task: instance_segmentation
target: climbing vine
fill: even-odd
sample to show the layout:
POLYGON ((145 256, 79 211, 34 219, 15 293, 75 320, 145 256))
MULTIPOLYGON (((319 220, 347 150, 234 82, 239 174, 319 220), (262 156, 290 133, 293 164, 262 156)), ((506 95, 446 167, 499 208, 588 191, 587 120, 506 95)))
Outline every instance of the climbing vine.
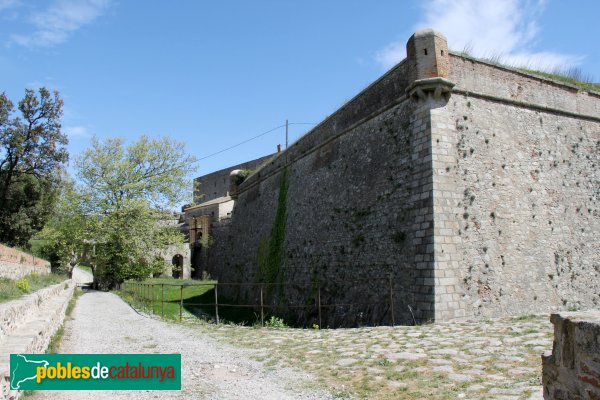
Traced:
POLYGON ((259 279, 265 283, 275 283, 278 279, 282 280, 282 268, 284 264, 284 251, 285 229, 287 218, 287 210, 288 174, 287 167, 284 167, 281 175, 279 195, 276 213, 270 236, 261 240, 258 251, 258 257, 259 279))

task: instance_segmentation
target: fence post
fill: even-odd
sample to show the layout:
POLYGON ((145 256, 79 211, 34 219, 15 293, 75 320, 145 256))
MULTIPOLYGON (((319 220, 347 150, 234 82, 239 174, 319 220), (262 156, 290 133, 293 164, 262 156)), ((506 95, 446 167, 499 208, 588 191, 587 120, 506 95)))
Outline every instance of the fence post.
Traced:
POLYGON ((318 298, 317 296, 318 304, 318 313, 319 325, 319 329, 322 329, 322 323, 321 304, 321 288, 319 284, 318 289, 318 294, 317 292, 318 298))
POLYGON ((263 286, 261 283, 260 288, 260 298, 261 316, 261 326, 264 327, 264 312, 263 293, 263 286))
POLYGON ((151 284, 151 294, 152 310, 152 314, 154 314, 154 310, 155 298, 154 284, 151 284))
POLYGON ((215 309, 216 323, 219 324, 218 304, 218 284, 219 283, 215 284, 215 309))
POLYGON ((183 285, 181 285, 180 288, 180 303, 179 318, 180 323, 182 321, 182 317, 183 299, 183 285))
POLYGON ((394 306, 393 297, 393 286, 392 275, 390 272, 389 281, 389 288, 390 302, 390 306, 391 318, 392 326, 395 326, 394 306))
POLYGON ((164 284, 161 284, 161 314, 163 321, 164 319, 164 284))

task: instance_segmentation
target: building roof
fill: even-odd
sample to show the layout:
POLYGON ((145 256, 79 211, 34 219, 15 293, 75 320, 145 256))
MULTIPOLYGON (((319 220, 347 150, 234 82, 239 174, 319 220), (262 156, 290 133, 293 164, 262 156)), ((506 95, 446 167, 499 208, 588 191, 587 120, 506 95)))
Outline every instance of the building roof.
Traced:
POLYGON ((229 196, 222 196, 224 197, 219 197, 215 199, 189 207, 184 210, 185 212, 196 209, 203 208, 207 206, 224 203, 232 200, 233 199, 229 196))

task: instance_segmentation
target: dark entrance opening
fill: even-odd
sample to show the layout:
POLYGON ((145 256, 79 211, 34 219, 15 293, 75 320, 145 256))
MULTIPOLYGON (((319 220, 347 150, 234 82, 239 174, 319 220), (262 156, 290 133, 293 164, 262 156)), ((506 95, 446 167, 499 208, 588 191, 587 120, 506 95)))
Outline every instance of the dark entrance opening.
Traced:
POLYGON ((183 256, 179 254, 176 254, 172 259, 172 277, 178 279, 182 277, 183 267, 183 256))

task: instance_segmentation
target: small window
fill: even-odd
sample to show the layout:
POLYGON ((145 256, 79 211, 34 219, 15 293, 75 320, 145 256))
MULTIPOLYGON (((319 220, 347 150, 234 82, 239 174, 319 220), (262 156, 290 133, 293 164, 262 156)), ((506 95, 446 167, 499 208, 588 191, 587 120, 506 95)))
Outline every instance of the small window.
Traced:
POLYGON ((426 48, 422 50, 424 50, 424 55, 427 55, 428 53, 426 48))
POLYGON ((441 56, 444 56, 444 52, 445 51, 441 50, 441 56))

